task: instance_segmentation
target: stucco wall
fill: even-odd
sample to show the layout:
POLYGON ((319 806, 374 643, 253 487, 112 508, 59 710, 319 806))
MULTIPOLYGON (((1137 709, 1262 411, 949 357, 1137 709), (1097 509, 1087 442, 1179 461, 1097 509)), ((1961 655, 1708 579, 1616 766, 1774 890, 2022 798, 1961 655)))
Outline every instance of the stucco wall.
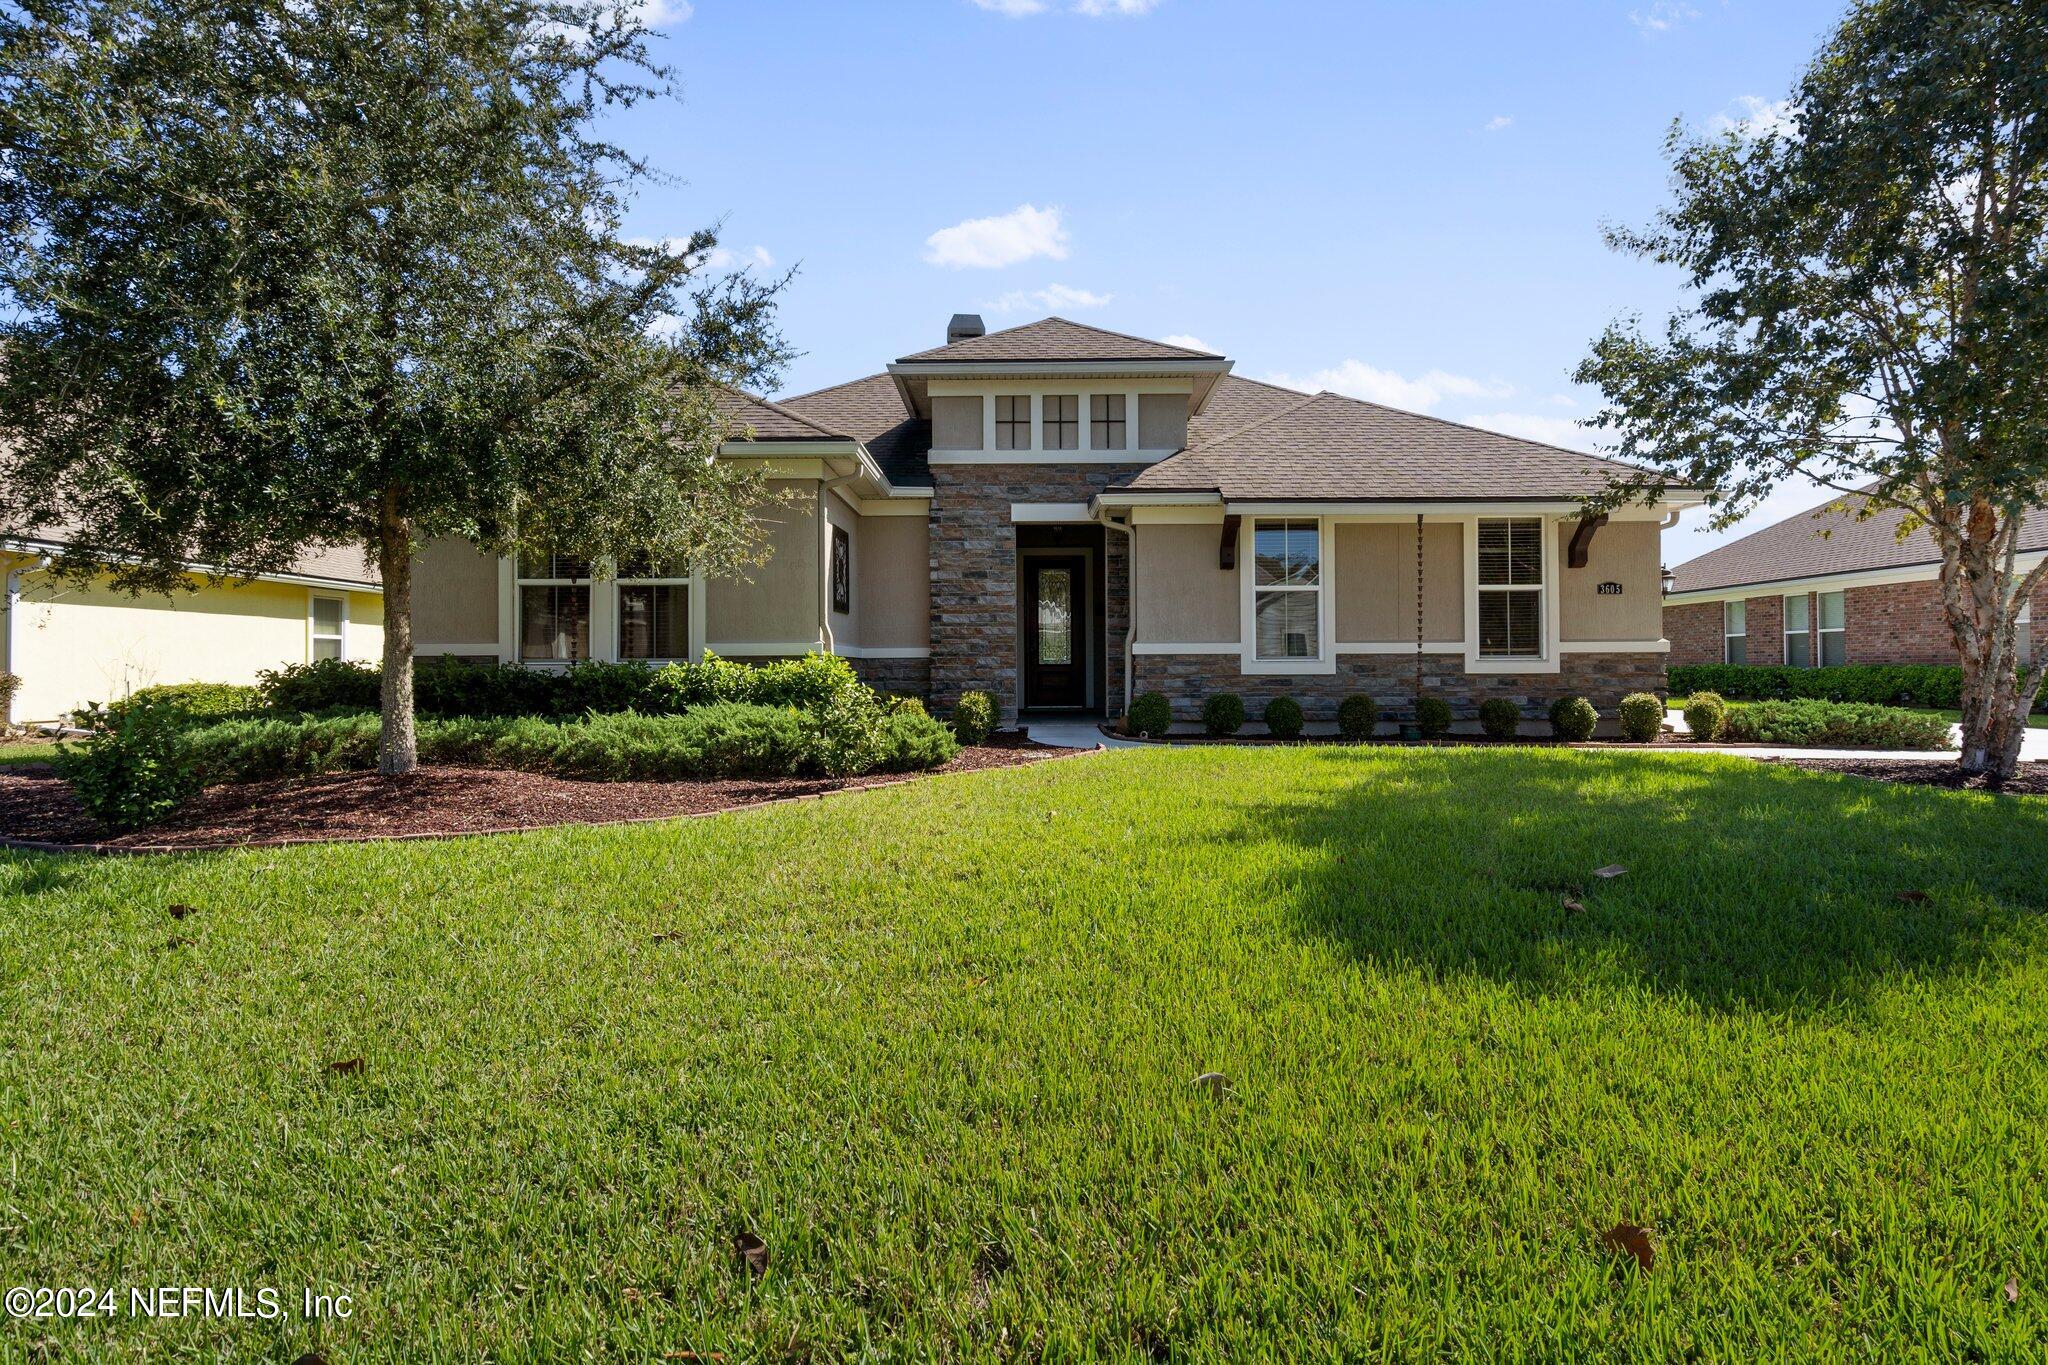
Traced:
MULTIPOLYGON (((840 649, 864 644, 864 582, 869 569, 864 527, 865 521, 837 495, 828 493, 824 500, 829 525, 845 532, 849 543, 849 579, 848 612, 839 612, 832 603, 828 583, 823 586, 827 608, 827 617, 833 645, 840 649)), ((820 573, 829 576, 829 559, 822 561, 820 573)))
POLYGON ((860 562, 856 564, 855 581, 865 637, 859 643, 868 648, 926 647, 930 638, 930 563, 928 519, 923 516, 882 516, 861 518, 860 562))
POLYGON ((1236 643, 1241 637, 1241 607, 1238 571, 1219 569, 1221 523, 1185 525, 1139 525, 1133 529, 1131 589, 1135 639, 1137 643, 1236 643))
POLYGON ((932 447, 941 450, 978 450, 984 447, 983 398, 970 395, 951 395, 932 397, 932 447))
POLYGON ((1188 397, 1183 394, 1140 394, 1138 399, 1139 443, 1141 450, 1177 450, 1186 444, 1188 397))
POLYGON ((444 537, 426 543, 415 558, 413 585, 413 639, 422 644, 463 644, 495 647, 498 635, 498 565, 495 558, 479 552, 472 543, 459 537, 444 537))
POLYGON ((1567 520, 1558 524, 1559 608, 1560 639, 1567 641, 1645 641, 1659 639, 1662 631, 1661 554, 1659 526, 1649 521, 1613 521, 1594 532, 1584 568, 1568 568, 1567 550, 1577 523, 1567 520), (1601 582, 1619 583, 1622 593, 1603 597, 1597 590, 1601 582))
MULTIPOLYGON (((1412 524, 1378 523, 1340 523, 1335 529, 1334 624, 1337 641, 1347 644, 1413 642, 1416 622, 1415 530, 1412 524)), ((1464 580, 1463 527, 1455 524, 1425 524, 1423 534, 1423 629, 1427 642, 1459 641, 1464 638, 1464 580)))
MULTIPOLYGON (((53 584, 46 576, 28 571, 22 581, 22 598, 11 621, 0 607, 11 648, 0 666, 23 677, 11 714, 16 722, 53 721, 91 701, 112 702, 144 686, 195 681, 254 683, 259 671, 307 661, 311 654, 309 611, 311 593, 346 600, 345 657, 376 660, 383 649, 381 595, 266 582, 211 587, 195 576, 193 593, 131 597, 100 584, 79 588, 53 584)), ((15 558, 0 566, 0 571, 31 567, 31 560, 15 558)))
POLYGON ((706 585, 706 645, 714 651, 734 643, 800 645, 819 640, 821 549, 818 525, 818 480, 774 480, 769 483, 770 494, 795 493, 794 502, 765 507, 757 513, 770 554, 766 562, 755 565, 744 578, 709 580, 706 585))

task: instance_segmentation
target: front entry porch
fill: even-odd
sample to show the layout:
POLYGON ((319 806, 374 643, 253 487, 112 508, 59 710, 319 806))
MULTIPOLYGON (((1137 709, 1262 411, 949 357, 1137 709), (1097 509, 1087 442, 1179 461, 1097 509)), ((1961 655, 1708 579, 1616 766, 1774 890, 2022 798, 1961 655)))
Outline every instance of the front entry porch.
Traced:
POLYGON ((1073 716, 1102 713, 1107 695, 1106 656, 1105 531, 1094 524, 1027 524, 1017 526, 1017 707, 1024 716, 1073 716))

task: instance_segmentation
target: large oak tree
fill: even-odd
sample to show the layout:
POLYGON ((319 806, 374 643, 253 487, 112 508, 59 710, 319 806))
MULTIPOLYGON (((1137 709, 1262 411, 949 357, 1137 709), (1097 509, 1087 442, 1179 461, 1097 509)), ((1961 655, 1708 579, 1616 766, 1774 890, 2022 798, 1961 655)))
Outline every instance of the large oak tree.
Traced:
POLYGON ((1699 137, 1672 130, 1674 201, 1646 230, 1610 233, 1619 249, 1684 268, 1691 300, 1654 339, 1626 321, 1601 336, 1578 374, 1607 395, 1599 423, 1620 434, 1620 453, 1656 464, 1664 473, 1616 494, 1640 497, 1665 484, 1718 488, 1716 515, 1726 525, 1795 473, 1865 497, 1865 510, 1903 509, 1905 533, 1925 527, 1939 548, 1941 603, 1963 667, 1963 766, 1998 778, 2013 772, 2029 706, 2048 668, 2048 649, 2022 669, 2016 650, 2015 619, 2045 571, 2021 568, 2017 554, 2025 518, 2048 502, 2048 7, 2034 0, 1869 0, 1854 7, 1807 69, 1779 118, 1699 137))
POLYGON ((723 434, 714 385, 759 381, 785 358, 771 310, 780 282, 706 272, 712 231, 651 244, 622 232, 632 195, 657 172, 605 136, 608 117, 671 92, 634 5, 609 0, 30 0, 0 12, 0 528, 61 524, 77 544, 56 573, 107 574, 128 590, 177 590, 195 563, 224 578, 281 570, 311 546, 358 543, 374 558, 385 587, 382 770, 412 769, 411 561, 423 539, 459 533, 496 552, 565 550, 604 564, 635 553, 726 572, 760 554, 750 514, 761 481, 711 456, 723 434))

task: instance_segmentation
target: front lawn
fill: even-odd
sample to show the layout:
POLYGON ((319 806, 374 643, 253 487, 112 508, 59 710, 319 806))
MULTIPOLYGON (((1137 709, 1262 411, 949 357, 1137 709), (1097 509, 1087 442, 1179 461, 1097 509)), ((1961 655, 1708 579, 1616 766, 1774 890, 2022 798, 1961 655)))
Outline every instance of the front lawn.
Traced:
POLYGON ((327 1354, 329 1359, 886 1358, 2040 1358, 2048 1346, 2048 919, 2048 802, 1910 789, 1686 753, 1311 748, 1123 751, 676 824, 145 860, 0 854, 0 961, 8 1018, 0 1071, 8 1283, 279 1287, 283 1318, 9 1322, 0 1331, 5 1358, 327 1354), (1657 1254, 1647 1274, 1600 1244, 1620 1221, 1649 1226, 1657 1254), (303 1289, 353 1295, 352 1317, 309 1325, 297 1313, 303 1289), (734 1254, 739 1232, 766 1241, 761 1278, 734 1254))
POLYGON ((56 741, 30 741, 0 742, 0 768, 11 766, 48 763, 54 759, 57 749, 56 741))

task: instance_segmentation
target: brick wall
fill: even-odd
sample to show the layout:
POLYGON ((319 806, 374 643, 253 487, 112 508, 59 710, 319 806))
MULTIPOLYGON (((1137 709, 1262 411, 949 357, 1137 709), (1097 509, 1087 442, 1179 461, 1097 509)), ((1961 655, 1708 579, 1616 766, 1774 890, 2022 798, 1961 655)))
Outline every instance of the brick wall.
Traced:
MULTIPOLYGON (((1143 466, 938 465, 932 469, 934 492, 930 520, 931 618, 930 700, 937 711, 949 710, 963 690, 986 689, 997 693, 1005 716, 1014 715, 1018 696, 1018 626, 1017 541, 1009 507, 1015 502, 1084 502, 1102 489, 1130 478, 1143 466)), ((1122 648, 1129 618, 1128 543, 1123 534, 1107 532, 1104 555, 1105 700, 1111 712, 1120 708, 1123 685, 1122 648)))
POLYGON ((1673 665, 1718 664, 1724 662, 1723 617, 1722 603, 1708 602, 1664 607, 1663 612, 1663 631, 1671 646, 1668 662, 1673 665))
POLYGON ((1746 620, 1747 642, 1747 662, 1753 665, 1781 665, 1784 661, 1783 623, 1784 619, 1782 598, 1777 595, 1747 598, 1746 620))
MULTIPOLYGON (((1343 697, 1360 691, 1372 695, 1384 719, 1412 719, 1416 663, 1412 655, 1340 655, 1334 675, 1243 675, 1235 655, 1137 655, 1133 661, 1134 692, 1157 691, 1167 696, 1178 720, 1196 720, 1208 696, 1230 692, 1244 698, 1248 715, 1256 719, 1271 698, 1286 694, 1301 703, 1308 721, 1332 721, 1343 697)), ((1459 720, 1474 719, 1480 702, 1495 695, 1513 699, 1530 719, 1545 717, 1551 702, 1566 695, 1584 695, 1610 720, 1622 697, 1634 692, 1666 692, 1664 654, 1565 654, 1558 674, 1467 674, 1462 654, 1425 654, 1422 684, 1425 694, 1444 697, 1459 720)))
POLYGON ((1952 637, 1944 621, 1938 584, 1931 580, 1850 588, 1844 593, 1846 658, 1852 663, 1899 663, 1956 664, 1957 655, 1952 637))

